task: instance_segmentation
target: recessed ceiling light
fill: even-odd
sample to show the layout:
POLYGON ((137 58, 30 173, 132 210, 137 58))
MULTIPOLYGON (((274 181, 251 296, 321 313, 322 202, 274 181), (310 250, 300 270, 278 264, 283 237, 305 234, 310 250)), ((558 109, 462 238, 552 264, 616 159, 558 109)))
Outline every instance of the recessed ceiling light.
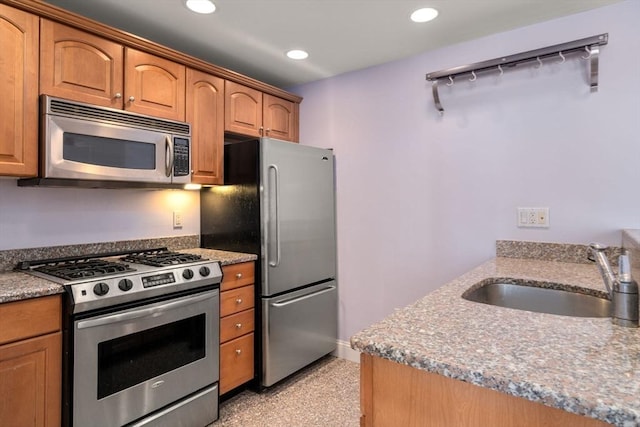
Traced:
POLYGON ((298 60, 307 58, 309 56, 307 52, 302 50, 291 50, 286 53, 286 54, 289 58, 298 60))
POLYGON ((209 0, 186 0, 185 3, 188 8, 194 12, 202 14, 208 14, 213 13, 216 9, 215 5, 209 0))
POLYGON ((410 17, 412 21, 420 23, 426 22, 430 21, 434 19, 438 16, 438 10, 431 8, 422 8, 413 12, 410 17))

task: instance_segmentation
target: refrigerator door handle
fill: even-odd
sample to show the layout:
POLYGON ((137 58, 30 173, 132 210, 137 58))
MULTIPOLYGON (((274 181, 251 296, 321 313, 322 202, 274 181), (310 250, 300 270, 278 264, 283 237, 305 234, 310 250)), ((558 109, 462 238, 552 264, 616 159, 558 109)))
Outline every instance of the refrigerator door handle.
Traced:
POLYGON ((275 231, 276 257, 275 261, 269 261, 269 265, 272 267, 277 267, 280 263, 281 258, 280 235, 280 220, 279 215, 280 193, 279 168, 274 164, 269 164, 268 169, 274 171, 274 183, 275 197, 274 210, 275 216, 274 220, 275 224, 275 231))
POLYGON ((270 305, 277 308, 286 306, 315 296, 329 292, 337 288, 335 285, 332 285, 312 293, 301 296, 283 300, 276 302, 271 303, 270 305))

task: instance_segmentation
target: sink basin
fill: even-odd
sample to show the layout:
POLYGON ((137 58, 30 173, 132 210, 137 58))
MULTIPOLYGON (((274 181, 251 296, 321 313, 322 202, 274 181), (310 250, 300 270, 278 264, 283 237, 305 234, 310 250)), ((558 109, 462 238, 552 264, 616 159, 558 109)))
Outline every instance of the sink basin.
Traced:
POLYGON ((534 312, 579 317, 611 317, 611 302, 607 299, 595 296, 565 290, 544 288, 535 282, 509 283, 503 280, 499 282, 488 282, 479 286, 475 285, 464 293, 461 297, 469 301, 503 307, 534 312))

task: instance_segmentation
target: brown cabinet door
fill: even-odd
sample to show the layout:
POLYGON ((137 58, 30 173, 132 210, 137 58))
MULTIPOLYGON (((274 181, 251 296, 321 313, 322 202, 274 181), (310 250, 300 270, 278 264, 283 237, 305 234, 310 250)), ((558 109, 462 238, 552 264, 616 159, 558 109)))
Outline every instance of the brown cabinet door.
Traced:
POLYGON ((263 107, 262 106, 262 92, 230 81, 225 81, 225 131, 242 135, 258 137, 262 136, 263 107))
POLYGON ((254 306, 254 301, 255 297, 254 292, 254 286, 251 285, 222 292, 220 296, 220 315, 221 317, 229 315, 255 307, 254 306))
POLYGON ((254 334, 251 333, 221 345, 220 350, 220 394, 223 394, 254 378, 254 334))
POLYGON ((192 154, 191 158, 192 182, 202 184, 223 184, 224 146, 224 80, 214 76, 187 68, 186 81, 186 121, 191 124, 191 140, 192 154))
POLYGON ((250 309, 232 315, 226 316, 220 319, 220 342, 223 343, 254 331, 255 325, 255 309, 250 309))
POLYGON ((223 279, 221 285, 221 291, 224 291, 236 288, 253 284, 255 280, 254 271, 254 262, 246 262, 242 263, 226 265, 222 267, 223 275, 223 279))
POLYGON ((180 121, 185 121, 185 66, 165 59, 130 48, 125 48, 125 86, 124 97, 125 109, 138 113, 180 121))
POLYGON ((293 142, 298 142, 298 104, 267 94, 263 94, 263 123, 265 136, 293 142))
POLYGON ((38 164, 38 92, 37 88, 38 76, 38 44, 39 40, 38 17, 22 11, 0 4, 0 90, 2 94, 0 98, 0 175, 15 176, 36 176, 38 164))
POLYGON ((0 403, 0 426, 18 426, 55 427, 61 425, 61 332, 0 346, 0 403))
POLYGON ((60 24, 43 19, 41 23, 40 70, 40 93, 97 105, 121 109, 123 105, 123 46, 88 33, 60 24))

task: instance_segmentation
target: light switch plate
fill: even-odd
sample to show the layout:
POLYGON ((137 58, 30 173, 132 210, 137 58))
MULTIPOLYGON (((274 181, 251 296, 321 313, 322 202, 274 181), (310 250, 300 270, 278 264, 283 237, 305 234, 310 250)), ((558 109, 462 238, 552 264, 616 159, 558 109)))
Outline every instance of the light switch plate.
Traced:
POLYGON ((174 211, 173 214, 173 228, 182 228, 183 224, 183 220, 181 211, 174 211))

